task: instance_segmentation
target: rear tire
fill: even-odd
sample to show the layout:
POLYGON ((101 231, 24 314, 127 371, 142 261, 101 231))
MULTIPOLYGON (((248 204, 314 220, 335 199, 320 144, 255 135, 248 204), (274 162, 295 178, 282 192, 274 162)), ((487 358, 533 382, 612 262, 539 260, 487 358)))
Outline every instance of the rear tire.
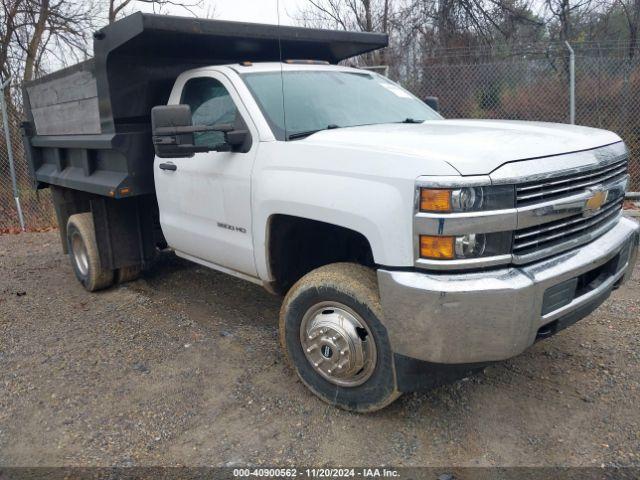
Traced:
POLYGON ((136 280, 138 279, 140 275, 142 270, 140 266, 133 266, 123 267, 117 270, 115 274, 115 283, 121 284, 136 280))
POLYGON ((337 263, 320 267, 301 278, 286 295, 281 309, 279 326, 281 343, 289 362, 304 384, 316 395, 329 404, 354 412, 372 412, 383 408, 391 403, 401 395, 397 388, 393 357, 386 330, 381 321, 383 317, 378 291, 376 274, 373 270, 357 264, 347 263, 337 263))
POLYGON ((112 285, 114 278, 114 271, 102 268, 96 241, 93 217, 92 213, 87 213, 75 214, 69 217, 67 224, 67 242, 70 260, 76 276, 86 290, 91 292, 106 288, 112 285))

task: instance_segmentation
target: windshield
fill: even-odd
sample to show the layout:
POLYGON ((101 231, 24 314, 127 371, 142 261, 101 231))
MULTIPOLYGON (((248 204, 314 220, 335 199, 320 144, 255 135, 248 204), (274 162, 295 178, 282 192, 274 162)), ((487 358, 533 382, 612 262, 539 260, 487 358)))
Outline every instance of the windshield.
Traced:
POLYGON ((242 76, 270 125, 277 139, 282 140, 300 138, 319 130, 362 125, 405 122, 412 123, 443 118, 437 113, 411 94, 394 83, 379 75, 366 73, 342 71, 303 70, 297 71, 246 73, 242 76))

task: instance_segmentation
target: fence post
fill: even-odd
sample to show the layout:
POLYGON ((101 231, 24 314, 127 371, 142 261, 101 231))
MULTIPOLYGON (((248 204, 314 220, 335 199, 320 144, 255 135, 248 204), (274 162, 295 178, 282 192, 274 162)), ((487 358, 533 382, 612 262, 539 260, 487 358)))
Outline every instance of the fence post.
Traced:
POLYGON ((568 41, 565 41, 565 44, 569 51, 569 80, 570 116, 570 123, 575 125, 575 56, 574 51, 568 41))
POLYGON ((11 79, 10 78, 0 85, 0 107, 2 111, 2 116, 8 156, 10 172, 12 183, 13 193, 20 224, 22 231, 25 231, 25 224, 20 202, 19 194, 16 177, 14 162, 8 116, 6 103, 5 100, 5 88, 9 86, 11 79))

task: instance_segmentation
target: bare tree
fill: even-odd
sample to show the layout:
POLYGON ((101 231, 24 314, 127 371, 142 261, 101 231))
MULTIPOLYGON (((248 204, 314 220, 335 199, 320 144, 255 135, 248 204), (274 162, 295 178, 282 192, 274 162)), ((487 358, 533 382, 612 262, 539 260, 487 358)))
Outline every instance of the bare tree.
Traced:
POLYGON ((25 55, 23 71, 23 80, 28 81, 43 73, 43 61, 49 61, 54 67, 67 65, 87 56, 90 50, 90 43, 91 33, 96 27, 95 21, 98 5, 90 1, 80 2, 69 0, 27 0, 26 4, 28 7, 25 13, 28 19, 28 27, 24 29, 18 37, 18 42, 25 55))
POLYGON ((25 27, 23 15, 26 1, 22 0, 1 0, 2 14, 2 21, 0 24, 0 71, 4 79, 12 76, 14 63, 16 52, 16 44, 15 39, 18 31, 25 27))
POLYGON ((375 31, 388 32, 392 14, 392 0, 308 0, 308 6, 300 10, 297 15, 298 22, 310 27, 331 28, 370 32, 375 31))
POLYGON ((308 0, 307 6, 300 11, 298 18, 302 24, 310 26, 320 26, 365 31, 382 31, 393 35, 395 41, 417 40, 415 36, 428 37, 429 41, 440 47, 465 46, 481 43, 490 44, 497 38, 512 38, 523 32, 520 26, 530 27, 534 30, 542 28, 543 24, 539 17, 532 13, 532 6, 536 0, 308 0))
MULTIPOLYGON (((72 0, 0 0, 1 15, 0 20, 0 71, 3 78, 12 77, 16 87, 23 81, 29 81, 42 74, 46 63, 56 67, 63 66, 80 58, 88 53, 88 40, 94 27, 93 22, 97 12, 96 6, 92 1, 76 2, 72 0)), ((19 104, 20 96, 14 87, 14 95, 6 97, 9 104, 19 104)))
MULTIPOLYGON (((308 5, 297 13, 297 21, 307 27, 340 29, 347 30, 369 32, 380 32, 392 34, 396 11, 393 6, 393 0, 308 0, 308 5)), ((387 51, 379 51, 364 55, 362 58, 367 64, 388 65, 387 51)))
POLYGON ((547 20, 549 25, 553 28, 554 21, 557 25, 558 39, 561 41, 572 41, 574 26, 580 21, 580 17, 588 15, 593 8, 598 8, 605 3, 601 0, 546 0, 546 4, 549 16, 547 20))
MULTIPOLYGON (((156 13, 162 13, 163 9, 170 6, 179 7, 194 16, 196 16, 195 9, 196 9, 202 6, 202 0, 108 0, 108 23, 112 23, 128 11, 128 8, 133 6, 137 3, 142 3, 152 5, 154 9, 158 9, 156 13)), ((208 15, 211 15, 212 10, 209 10, 208 15)))
POLYGON ((30 13, 34 18, 32 20, 33 26, 31 31, 31 35, 25 49, 26 58, 23 77, 24 81, 28 81, 33 78, 37 60, 42 57, 40 50, 43 43, 43 39, 47 23, 50 13, 50 0, 41 0, 40 8, 36 11, 30 9, 30 13))
POLYGON ((616 0, 616 4, 620 6, 623 12, 628 27, 629 39, 628 52, 627 54, 630 62, 634 57, 638 44, 640 29, 640 0, 616 0))

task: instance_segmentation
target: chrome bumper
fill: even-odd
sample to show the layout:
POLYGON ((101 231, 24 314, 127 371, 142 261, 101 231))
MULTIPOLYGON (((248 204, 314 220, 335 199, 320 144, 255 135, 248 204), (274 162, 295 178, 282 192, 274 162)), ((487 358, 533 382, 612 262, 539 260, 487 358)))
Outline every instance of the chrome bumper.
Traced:
POLYGON ((517 355, 534 343, 541 328, 552 322, 573 316, 584 316, 608 297, 612 289, 630 276, 637 257, 640 224, 622 217, 615 227, 589 244, 542 261, 524 266, 488 270, 479 272, 448 274, 378 270, 379 288, 385 316, 385 322, 393 352, 427 362, 454 364, 501 360, 517 355), (545 293, 550 288, 599 268, 602 267, 605 276, 581 289, 569 304, 544 313, 545 293), (610 275, 606 272, 615 263, 610 275))

